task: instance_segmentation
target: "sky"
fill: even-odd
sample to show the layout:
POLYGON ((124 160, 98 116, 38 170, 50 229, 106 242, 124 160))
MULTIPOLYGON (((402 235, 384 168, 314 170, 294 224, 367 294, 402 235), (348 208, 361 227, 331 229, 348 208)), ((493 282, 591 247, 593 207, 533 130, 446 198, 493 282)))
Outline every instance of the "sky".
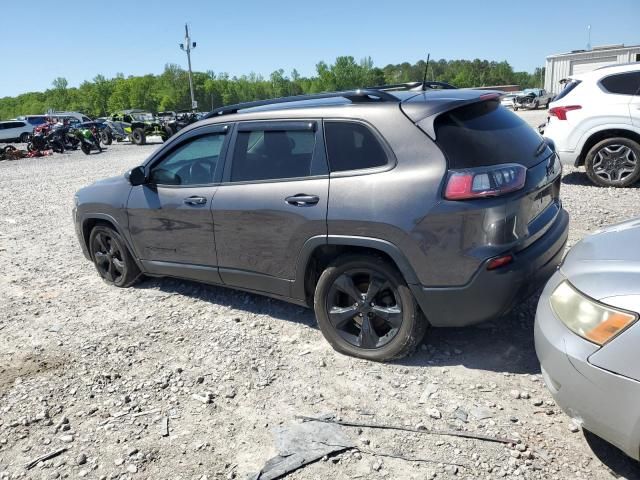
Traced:
POLYGON ((433 59, 484 59, 509 62, 515 70, 531 71, 544 64, 545 56, 587 47, 587 25, 591 25, 591 44, 640 44, 640 0, 536 0, 524 2, 488 0, 422 1, 369 1, 211 0, 177 0, 84 2, 77 7, 62 7, 49 0, 29 0, 27 11, 21 2, 3 2, 0 32, 0 97, 48 89, 55 77, 65 77, 73 87, 100 74, 110 78, 120 71, 125 75, 160 74, 168 62, 186 67, 186 55, 178 48, 184 37, 184 23, 188 22, 197 46, 192 53, 193 70, 227 72, 234 76, 256 72, 265 76, 282 67, 288 75, 294 67, 303 76, 314 75, 316 63, 321 60, 332 63, 337 56, 350 55, 358 59, 371 55, 376 66, 382 67, 390 63, 417 62, 430 52, 433 59))

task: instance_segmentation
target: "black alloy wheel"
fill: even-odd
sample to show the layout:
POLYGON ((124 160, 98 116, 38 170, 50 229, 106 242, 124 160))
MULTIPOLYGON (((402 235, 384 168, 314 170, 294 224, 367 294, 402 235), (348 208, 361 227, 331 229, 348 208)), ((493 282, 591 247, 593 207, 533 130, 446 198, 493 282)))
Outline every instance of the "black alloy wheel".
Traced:
POLYGON ((96 269, 105 282, 120 287, 127 287, 134 283, 140 275, 140 271, 123 242, 119 234, 111 228, 106 226, 97 226, 92 231, 90 237, 90 250, 96 269))
POLYGON ((342 338, 353 346, 369 349, 378 348, 387 344, 398 332, 403 320, 401 299, 396 289, 391 286, 388 280, 371 270, 360 269, 345 272, 335 279, 327 297, 327 310, 330 322, 342 338))
POLYGON ((349 355, 380 361, 395 359, 410 354, 421 341, 427 325, 406 283, 396 268, 377 256, 359 255, 349 255, 337 259, 321 275, 316 288, 314 303, 318 323, 324 336, 336 350, 349 355))

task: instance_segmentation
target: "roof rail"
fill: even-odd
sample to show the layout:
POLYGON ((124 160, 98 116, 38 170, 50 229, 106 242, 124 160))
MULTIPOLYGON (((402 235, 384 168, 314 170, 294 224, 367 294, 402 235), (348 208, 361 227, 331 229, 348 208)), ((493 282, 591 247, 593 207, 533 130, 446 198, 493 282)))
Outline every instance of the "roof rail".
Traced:
POLYGON ((411 82, 391 84, 369 87, 366 89, 381 91, 400 91, 404 90, 415 91, 420 91, 430 89, 454 89, 458 88, 445 82, 433 81, 427 81, 425 82, 411 82))
POLYGON ((344 98, 354 103, 377 102, 399 102, 400 100, 395 96, 380 90, 372 89, 361 89, 337 92, 331 92, 315 94, 300 95, 248 102, 225 106, 215 109, 208 113, 203 118, 210 118, 218 116, 236 113, 242 110, 263 106, 281 104, 309 100, 333 98, 344 98))

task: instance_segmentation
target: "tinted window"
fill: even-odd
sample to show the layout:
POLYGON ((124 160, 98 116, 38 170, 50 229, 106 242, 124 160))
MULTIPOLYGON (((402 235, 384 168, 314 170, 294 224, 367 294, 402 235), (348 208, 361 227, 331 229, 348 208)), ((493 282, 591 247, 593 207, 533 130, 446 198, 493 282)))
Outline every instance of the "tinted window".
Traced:
POLYGON ((557 101, 566 96, 580 84, 580 81, 576 80, 572 80, 568 82, 567 82, 564 87, 562 91, 556 96, 554 97, 553 101, 557 101))
POLYGON ((500 105, 498 101, 483 101, 455 109, 439 116, 435 121, 436 142, 443 151, 451 168, 466 168, 507 163, 518 163, 528 167, 536 164, 546 157, 535 155, 543 139, 533 129, 518 116, 500 105))
POLYGON ((604 89, 610 93, 628 95, 636 95, 640 89, 640 71, 638 72, 631 72, 622 74, 612 75, 602 79, 600 82, 604 89))
POLYGON ((308 130, 255 130, 253 131, 240 131, 238 134, 232 162, 231 181, 250 181, 291 178, 309 176, 311 172, 311 164, 315 142, 315 132, 308 130))
POLYGON ((46 118, 44 117, 27 117, 27 121, 32 125, 38 125, 46 123, 46 118))
POLYGON ((187 185, 208 184, 213 182, 215 172, 225 135, 221 134, 211 134, 193 139, 182 145, 175 150, 153 167, 151 171, 151 183, 166 185, 187 185))
POLYGON ((339 122, 329 121, 324 123, 328 158, 331 171, 336 172, 371 168, 383 166, 388 163, 388 158, 384 149, 374 134, 363 124, 352 122, 339 122))

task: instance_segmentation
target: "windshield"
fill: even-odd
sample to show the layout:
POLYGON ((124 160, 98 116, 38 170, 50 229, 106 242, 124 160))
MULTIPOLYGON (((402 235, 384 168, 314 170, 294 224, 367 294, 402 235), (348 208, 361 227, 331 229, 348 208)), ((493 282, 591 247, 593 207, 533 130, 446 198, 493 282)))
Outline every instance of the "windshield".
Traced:
POLYGON ((153 114, 152 114, 148 112, 138 112, 136 113, 132 113, 131 115, 135 120, 143 122, 146 121, 153 121, 154 119, 153 114))

